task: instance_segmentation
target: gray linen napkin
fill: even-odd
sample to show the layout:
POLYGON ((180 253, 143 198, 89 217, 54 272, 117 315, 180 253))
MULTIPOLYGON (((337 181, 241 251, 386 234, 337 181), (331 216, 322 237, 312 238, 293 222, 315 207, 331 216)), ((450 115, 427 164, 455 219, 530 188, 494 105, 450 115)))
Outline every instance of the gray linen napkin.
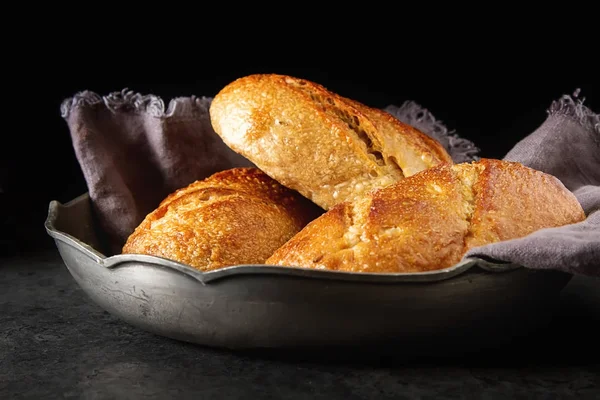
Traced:
POLYGON ((171 192, 226 168, 253 165, 227 147, 210 126, 208 111, 211 98, 186 97, 173 99, 166 111, 163 99, 153 95, 142 95, 126 89, 103 96, 90 91, 83 91, 64 101, 61 106, 61 114, 68 124, 75 153, 88 187, 88 192, 98 220, 106 237, 106 252, 119 254, 127 237, 142 220, 152 210, 171 192))
MULTIPOLYGON (((127 237, 148 213, 153 210, 164 197, 176 189, 223 169, 239 166, 252 166, 249 161, 233 152, 226 146, 212 128, 208 113, 211 97, 182 97, 171 100, 166 111, 163 100, 157 96, 140 94, 124 90, 104 96, 88 91, 78 93, 62 102, 61 112, 69 127, 75 153, 87 183, 89 194, 99 222, 107 237, 110 252, 117 255, 127 237)), ((551 106, 546 122, 516 146, 505 158, 557 175, 574 192, 589 216, 582 224, 540 231, 524 238, 474 249, 465 256, 477 256, 495 261, 520 264, 532 268, 546 268, 591 275, 600 275, 599 257, 600 243, 600 195, 598 117, 573 98, 565 96, 551 106)), ((414 126, 442 143, 456 162, 478 160, 479 149, 470 141, 449 130, 426 109, 410 100, 399 106, 390 105, 384 109, 404 122, 414 126)))
POLYGON ((600 276, 600 116, 586 107, 578 97, 579 89, 571 96, 565 95, 549 106, 547 119, 533 132, 515 145, 505 156, 504 160, 521 162, 525 165, 553 175, 560 179, 566 187, 574 193, 588 217, 583 222, 562 227, 539 230, 523 238, 496 243, 473 249, 467 253, 465 257, 473 256, 498 261, 513 263, 535 269, 553 269, 581 275, 600 276))

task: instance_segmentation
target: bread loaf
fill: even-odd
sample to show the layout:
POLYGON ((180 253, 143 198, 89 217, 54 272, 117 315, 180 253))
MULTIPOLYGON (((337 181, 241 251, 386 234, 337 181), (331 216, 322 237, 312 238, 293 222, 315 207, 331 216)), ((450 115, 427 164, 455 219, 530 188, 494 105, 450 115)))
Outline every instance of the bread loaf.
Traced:
POLYGON ((476 246, 522 237, 542 228, 554 227, 578 222, 586 218, 582 208, 572 193, 555 177, 526 167, 517 163, 482 158, 479 162, 456 164, 443 164, 421 172, 385 188, 373 192, 358 201, 338 204, 308 225, 266 260, 266 264, 358 272, 393 273, 421 272, 449 267, 460 261, 466 251, 476 246))
POLYGON ((216 132, 230 148, 248 159, 267 174, 285 186, 297 191, 326 210, 338 203, 357 199, 370 190, 387 186, 406 177, 443 162, 452 162, 450 156, 439 142, 387 113, 333 93, 321 85, 305 80, 283 75, 269 74, 258 74, 237 79, 222 89, 214 98, 210 107, 211 122, 216 132))
POLYGON ((280 246, 288 240, 310 221, 323 211, 296 192, 282 186, 256 168, 234 168, 213 175, 204 180, 198 181, 169 195, 156 209, 147 216, 129 237, 122 249, 123 253, 147 254, 181 262, 203 271, 239 264, 262 264, 280 246))

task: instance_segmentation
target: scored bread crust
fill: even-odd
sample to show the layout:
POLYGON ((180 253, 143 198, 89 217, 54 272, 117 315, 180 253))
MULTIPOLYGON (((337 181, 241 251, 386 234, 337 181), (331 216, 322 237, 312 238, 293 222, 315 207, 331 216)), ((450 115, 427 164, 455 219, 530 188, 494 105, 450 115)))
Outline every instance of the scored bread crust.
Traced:
POLYGON ((415 173, 441 163, 451 163, 452 159, 440 143, 417 129, 402 122, 385 111, 373 108, 331 92, 321 85, 302 79, 276 74, 256 74, 237 79, 222 89, 212 100, 210 108, 211 123, 216 132, 231 149, 248 159, 270 176, 282 184, 297 191, 326 210, 343 201, 352 201, 371 190, 387 186, 415 173))
POLYGON ((490 243, 523 237, 537 230, 579 222, 586 218, 584 212, 574 195, 555 177, 513 162, 481 158, 478 162, 455 164, 443 164, 421 172, 388 187, 375 191, 353 203, 345 202, 337 205, 310 223, 266 260, 266 264, 296 267, 375 273, 399 273, 420 272, 446 268, 458 263, 469 249, 490 243))
POLYGON ((232 168, 215 174, 203 180, 197 181, 174 192, 165 198, 155 210, 148 214, 129 237, 122 249, 122 253, 148 254, 181 262, 203 271, 239 264, 262 264, 280 246, 288 240, 310 221, 323 211, 296 192, 284 187, 256 168, 232 168))

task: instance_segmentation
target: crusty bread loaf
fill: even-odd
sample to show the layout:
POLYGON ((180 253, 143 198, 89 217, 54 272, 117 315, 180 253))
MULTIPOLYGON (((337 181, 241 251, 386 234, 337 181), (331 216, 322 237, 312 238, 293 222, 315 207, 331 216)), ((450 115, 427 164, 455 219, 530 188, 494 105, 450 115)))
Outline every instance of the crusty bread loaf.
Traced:
POLYGON ((310 221, 320 214, 322 210, 296 192, 284 187, 256 168, 234 168, 216 174, 176 191, 163 200, 159 206, 147 216, 129 237, 121 252, 152 255, 181 262, 203 271, 239 264, 261 264, 280 246, 288 240, 310 221))
POLYGON ((526 167, 521 164, 489 159, 483 159, 477 162, 458 164, 443 164, 421 172, 383 189, 375 191, 353 203, 347 202, 339 204, 309 224, 265 261, 267 264, 359 272, 392 273, 418 272, 446 268, 459 262, 467 250, 480 245, 522 237, 542 228, 559 226, 579 222, 585 218, 582 208, 572 193, 555 177, 526 167))
POLYGON ((245 157, 270 176, 282 184, 297 191, 326 210, 339 202, 357 199, 370 190, 387 186, 403 178, 443 162, 453 162, 441 144, 427 135, 404 123, 387 113, 333 93, 321 85, 305 80, 283 75, 269 74, 256 74, 237 79, 222 89, 213 99, 210 109, 211 122, 215 130, 229 147, 245 157))

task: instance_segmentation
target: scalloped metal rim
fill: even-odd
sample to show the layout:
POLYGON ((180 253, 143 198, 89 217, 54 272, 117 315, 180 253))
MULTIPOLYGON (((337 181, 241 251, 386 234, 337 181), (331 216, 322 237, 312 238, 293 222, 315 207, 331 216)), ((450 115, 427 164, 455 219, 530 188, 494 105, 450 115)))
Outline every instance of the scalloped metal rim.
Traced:
POLYGON ((50 202, 45 227, 48 234, 52 237, 78 250, 93 260, 98 264, 110 269, 125 267, 130 263, 142 263, 171 269, 189 276, 204 284, 220 279, 249 274, 272 274, 294 276, 308 278, 347 281, 357 281, 387 283, 418 282, 432 282, 444 280, 460 275, 476 266, 485 271, 496 272, 504 272, 523 267, 513 264, 502 264, 492 263, 479 258, 466 259, 455 265, 444 269, 417 273, 361 273, 341 271, 317 270, 290 266, 286 267, 269 265, 237 265, 207 272, 200 271, 186 264, 150 255, 120 254, 107 257, 96 249, 71 235, 56 228, 55 223, 63 209, 66 210, 80 202, 89 200, 89 194, 85 193, 64 204, 54 200, 50 202))

